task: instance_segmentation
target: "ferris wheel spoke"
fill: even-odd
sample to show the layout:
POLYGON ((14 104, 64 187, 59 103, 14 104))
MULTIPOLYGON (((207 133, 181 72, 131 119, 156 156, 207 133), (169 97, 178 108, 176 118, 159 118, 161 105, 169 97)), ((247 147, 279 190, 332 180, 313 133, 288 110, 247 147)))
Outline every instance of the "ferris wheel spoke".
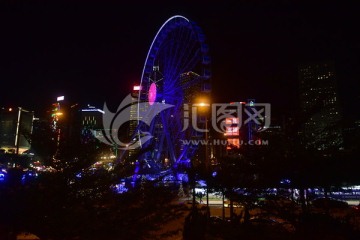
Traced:
MULTIPOLYGON (((172 66, 178 69, 178 67, 182 64, 184 59, 182 59, 183 55, 187 53, 186 45, 188 44, 188 40, 187 42, 186 39, 182 39, 185 38, 183 37, 188 35, 189 29, 185 27, 181 27, 178 32, 177 30, 175 33, 174 40, 174 42, 178 44, 174 44, 173 46, 175 49, 175 53, 173 57, 173 61, 174 61, 172 66)), ((174 71, 178 73, 180 72, 176 71, 174 71)))
MULTIPOLYGON (((170 67, 168 69, 172 70, 170 75, 169 76, 170 79, 174 79, 178 77, 179 74, 184 73, 182 72, 184 68, 185 67, 183 67, 189 57, 190 57, 191 53, 190 49, 194 48, 194 41, 192 41, 192 42, 187 39, 181 40, 181 36, 176 36, 175 40, 174 41, 176 44, 175 43, 171 47, 176 50, 171 51, 172 55, 168 57, 172 60, 167 62, 171 63, 170 67)), ((186 34, 188 39, 190 34, 186 34)))
POLYGON ((179 39, 181 38, 179 38, 176 40, 179 44, 175 46, 176 50, 175 55, 172 56, 174 61, 173 66, 171 66, 175 69, 173 72, 173 76, 170 77, 175 78, 179 76, 179 74, 181 74, 180 70, 186 59, 186 54, 188 53, 188 49, 185 47, 187 47, 184 42, 179 39))
POLYGON ((175 156, 174 145, 172 139, 170 135, 169 126, 171 125, 169 125, 165 114, 161 113, 162 121, 164 130, 163 132, 164 138, 166 141, 166 145, 167 149, 166 150, 168 151, 170 159, 173 161, 177 158, 175 156))
MULTIPOLYGON (((177 75, 173 77, 177 77, 181 74, 191 69, 190 67, 192 63, 189 62, 189 59, 191 59, 191 54, 190 53, 192 49, 192 46, 190 46, 186 45, 188 46, 183 46, 183 48, 179 56, 174 57, 178 59, 178 60, 175 66, 176 70, 175 72, 173 73, 177 75)), ((194 59, 198 58, 198 56, 193 56, 193 60, 194 59)))
POLYGON ((169 75, 169 72, 177 71, 174 69, 176 69, 177 59, 176 57, 178 56, 179 46, 178 48, 179 39, 177 39, 173 36, 171 36, 172 39, 168 42, 170 42, 165 50, 165 55, 166 55, 164 59, 166 59, 165 65, 165 69, 164 70, 166 71, 167 75, 166 75, 168 79, 173 79, 173 77, 170 73, 169 75))
POLYGON ((186 71, 193 68, 189 68, 189 66, 191 66, 192 61, 189 60, 198 58, 199 60, 199 55, 197 55, 196 50, 196 45, 198 44, 197 42, 192 40, 193 37, 192 34, 188 34, 186 41, 183 41, 187 43, 187 45, 182 49, 187 50, 185 51, 189 53, 185 56, 184 54, 183 61, 184 64, 180 71, 180 73, 184 73, 186 71))
POLYGON ((186 65, 179 71, 182 73, 183 73, 187 71, 189 70, 187 69, 194 69, 194 68, 199 62, 199 55, 200 57, 199 51, 197 52, 187 61, 186 60, 186 65))
POLYGON ((172 66, 170 64, 165 70, 164 68, 165 74, 167 81, 170 81, 174 83, 178 82, 178 77, 179 73, 178 66, 179 63, 174 61, 173 59, 180 58, 180 57, 174 54, 168 58, 171 59, 169 62, 174 62, 172 66))
POLYGON ((158 143, 160 144, 156 145, 159 147, 155 149, 156 152, 157 150, 155 159, 158 161, 160 159, 163 152, 164 151, 163 148, 165 146, 164 141, 165 143, 165 136, 166 135, 162 134, 159 136, 158 143))
POLYGON ((175 76, 171 76, 172 78, 176 77, 179 72, 178 71, 179 67, 182 63, 183 59, 182 58, 185 53, 182 45, 183 43, 180 38, 176 36, 176 38, 174 39, 177 44, 174 44, 173 46, 174 50, 174 54, 172 57, 173 64, 172 66, 174 69, 175 70, 171 73, 175 74, 175 76))

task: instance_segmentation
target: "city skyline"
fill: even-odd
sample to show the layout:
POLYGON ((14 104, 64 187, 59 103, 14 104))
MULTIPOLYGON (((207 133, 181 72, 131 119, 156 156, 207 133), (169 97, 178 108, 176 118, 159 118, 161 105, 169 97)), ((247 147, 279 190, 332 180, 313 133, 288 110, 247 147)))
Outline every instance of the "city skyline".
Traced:
POLYGON ((1 16, 10 23, 4 26, 4 37, 1 41, 2 49, 0 78, 7 89, 0 98, 0 106, 21 106, 33 110, 37 113, 43 110, 60 95, 66 95, 71 102, 89 103, 101 108, 105 101, 115 108, 127 94, 131 92, 132 86, 139 83, 145 58, 151 42, 162 22, 172 15, 181 14, 196 22, 204 31, 210 50, 212 61, 213 102, 239 101, 254 98, 259 102, 268 102, 274 105, 273 111, 280 113, 289 113, 298 102, 298 88, 297 67, 304 63, 334 60, 342 105, 346 103, 349 112, 359 102, 358 71, 359 61, 356 57, 359 51, 357 41, 359 37, 354 28, 358 17, 353 6, 334 2, 313 4, 280 2, 276 4, 235 2, 228 1, 221 4, 189 3, 170 5, 163 3, 148 4, 141 8, 135 5, 110 3, 100 4, 93 2, 85 4, 77 3, 72 5, 56 3, 39 4, 5 4, 1 16))
POLYGON ((357 109, 360 102, 360 35, 357 30, 360 16, 355 3, 297 1, 281 0, 271 2, 265 1, 226 0, 219 3, 204 1, 166 2, 162 0, 145 3, 102 2, 98 1, 0 2, 0 80, 0 216, 0 239, 77 239, 81 240, 112 239, 265 239, 270 236, 274 239, 360 239, 360 183, 359 179, 360 131, 360 113, 357 109))

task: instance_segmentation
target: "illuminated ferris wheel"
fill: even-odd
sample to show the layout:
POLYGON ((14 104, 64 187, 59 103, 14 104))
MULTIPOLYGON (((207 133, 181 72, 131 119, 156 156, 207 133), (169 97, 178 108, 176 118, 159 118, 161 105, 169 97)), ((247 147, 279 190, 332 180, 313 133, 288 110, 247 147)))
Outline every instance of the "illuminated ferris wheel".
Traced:
MULTIPOLYGON (((154 103, 170 104, 172 107, 160 112, 151 122, 150 126, 144 125, 139 121, 138 129, 142 132, 148 132, 154 137, 142 145, 142 149, 146 149, 139 159, 144 161, 151 167, 159 168, 170 167, 180 163, 188 163, 197 151, 198 146, 192 144, 187 141, 200 134, 190 126, 184 130, 184 105, 193 103, 195 98, 201 94, 210 94, 210 79, 211 75, 210 68, 210 61, 208 45, 205 42, 205 36, 200 28, 193 22, 182 16, 177 15, 170 18, 161 26, 152 42, 145 61, 141 79, 139 95, 139 102, 148 101, 150 109, 154 103)), ((140 105, 137 110, 141 111, 140 105)))

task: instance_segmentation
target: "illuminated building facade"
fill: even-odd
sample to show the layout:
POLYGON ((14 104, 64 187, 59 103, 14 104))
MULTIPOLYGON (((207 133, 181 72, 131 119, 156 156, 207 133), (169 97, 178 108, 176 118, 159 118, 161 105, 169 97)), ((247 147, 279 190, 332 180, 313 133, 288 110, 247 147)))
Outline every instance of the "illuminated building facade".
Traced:
MULTIPOLYGON (((257 124, 252 120, 248 122, 246 126, 247 130, 247 132, 246 130, 247 135, 246 139, 249 141, 257 140, 256 133, 258 128, 259 128, 258 124, 257 124)), ((247 102, 248 103, 245 108, 247 108, 247 110, 251 110, 249 109, 254 106, 255 102, 255 99, 248 99, 247 102)))
POLYGON ((313 64, 305 64, 300 66, 298 73, 300 89, 300 105, 304 119, 303 137, 306 147, 320 150, 324 150, 332 147, 341 148, 343 144, 342 132, 339 123, 342 117, 341 118, 335 71, 334 63, 315 63, 313 64))
POLYGON ((241 144, 246 144, 246 145, 255 141, 262 141, 258 130, 260 127, 254 120, 249 118, 250 117, 243 113, 247 110, 251 114, 251 109, 255 104, 255 99, 248 99, 247 102, 232 102, 229 104, 235 108, 233 109, 240 109, 234 112, 234 117, 229 117, 224 120, 224 124, 225 128, 224 136, 227 142, 227 150, 237 149, 241 147, 241 144), (240 110, 241 112, 237 112, 240 110))
POLYGON ((194 102, 194 101, 197 96, 201 91, 201 82, 197 82, 199 83, 196 85, 191 85, 191 82, 200 77, 197 73, 191 72, 187 72, 180 75, 180 81, 183 86, 184 92, 184 102, 186 103, 190 103, 194 102))
POLYGON ((54 159, 59 159, 62 155, 62 151, 66 148, 70 146, 76 146, 80 143, 80 139, 79 134, 81 127, 79 113, 79 108, 78 104, 72 104, 63 96, 59 96, 61 97, 57 97, 57 101, 50 106, 49 115, 51 124, 51 128, 55 136, 55 140, 57 144, 57 150, 55 154, 54 159))
POLYGON ((51 114, 50 116, 51 118, 51 128, 54 133, 55 133, 56 137, 57 146, 59 146, 62 141, 64 141, 65 136, 68 128, 67 123, 69 119, 68 109, 68 105, 66 101, 65 100, 64 96, 60 96, 58 97, 57 98, 57 102, 53 103, 50 110, 51 114))
POLYGON ((102 122, 104 111, 100 109, 94 107, 94 106, 89 105, 85 108, 81 109, 81 139, 81 143, 85 143, 85 144, 95 140, 92 130, 96 130, 96 132, 100 132, 103 128, 103 124, 102 122))
MULTIPOLYGON (((241 140, 245 138, 244 136, 243 136, 246 131, 243 130, 241 122, 244 119, 241 119, 241 113, 237 111, 235 111, 232 115, 232 117, 229 117, 225 118, 224 122, 225 130, 223 134, 226 141, 226 151, 230 151, 234 149, 237 149, 241 147, 241 140)), ((233 109, 242 109, 238 107, 245 104, 245 102, 232 102, 229 104, 235 108, 233 109)))
POLYGON ((235 148, 240 148, 240 135, 239 118, 234 118, 226 118, 225 121, 225 131, 224 136, 226 137, 227 141, 227 149, 229 150, 235 148))
POLYGON ((16 108, 2 108, 0 111, 0 148, 4 150, 9 153, 16 153, 20 154, 25 151, 30 149, 30 136, 32 132, 34 116, 34 113, 26 110, 20 107, 16 108))
MULTIPOLYGON (((193 71, 185 72, 180 75, 180 82, 183 87, 183 103, 192 106, 197 106, 197 119, 196 124, 199 129, 205 129, 209 131, 205 133, 198 132, 192 129, 187 129, 184 134, 186 135, 185 139, 199 140, 203 139, 207 141, 211 140, 213 134, 210 127, 211 123, 210 121, 211 119, 210 115, 211 111, 210 98, 211 88, 210 84, 206 83, 201 80, 201 76, 193 71)), ((208 164, 208 161, 212 159, 215 151, 214 146, 206 144, 202 147, 194 146, 184 146, 181 144, 178 145, 179 151, 183 151, 186 147, 188 152, 192 155, 195 162, 208 164)), ((181 116, 184 116, 184 108, 182 110, 181 116)), ((190 120, 193 117, 189 115, 190 120)))
MULTIPOLYGON (((139 91, 141 90, 141 86, 139 85, 134 85, 131 94, 131 98, 132 104, 130 107, 130 120, 128 123, 128 127, 125 136, 126 134, 124 142, 131 142, 132 139, 136 138, 137 134, 138 119, 138 104, 137 104, 139 100, 139 91)), ((137 149, 129 149, 125 157, 126 159, 130 159, 133 161, 135 161, 136 156, 139 150, 137 149)), ((144 111, 143 109, 139 110, 140 111, 144 111)))

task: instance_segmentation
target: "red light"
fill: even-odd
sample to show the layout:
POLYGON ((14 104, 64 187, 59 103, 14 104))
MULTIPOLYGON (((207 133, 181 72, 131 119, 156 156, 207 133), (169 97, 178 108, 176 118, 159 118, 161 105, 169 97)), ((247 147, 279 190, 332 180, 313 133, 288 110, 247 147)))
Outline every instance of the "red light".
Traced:
POLYGON ((133 88, 134 91, 138 91, 141 90, 141 86, 137 85, 136 84, 133 88))
POLYGON ((236 104, 246 104, 246 102, 230 102, 231 105, 236 104))

